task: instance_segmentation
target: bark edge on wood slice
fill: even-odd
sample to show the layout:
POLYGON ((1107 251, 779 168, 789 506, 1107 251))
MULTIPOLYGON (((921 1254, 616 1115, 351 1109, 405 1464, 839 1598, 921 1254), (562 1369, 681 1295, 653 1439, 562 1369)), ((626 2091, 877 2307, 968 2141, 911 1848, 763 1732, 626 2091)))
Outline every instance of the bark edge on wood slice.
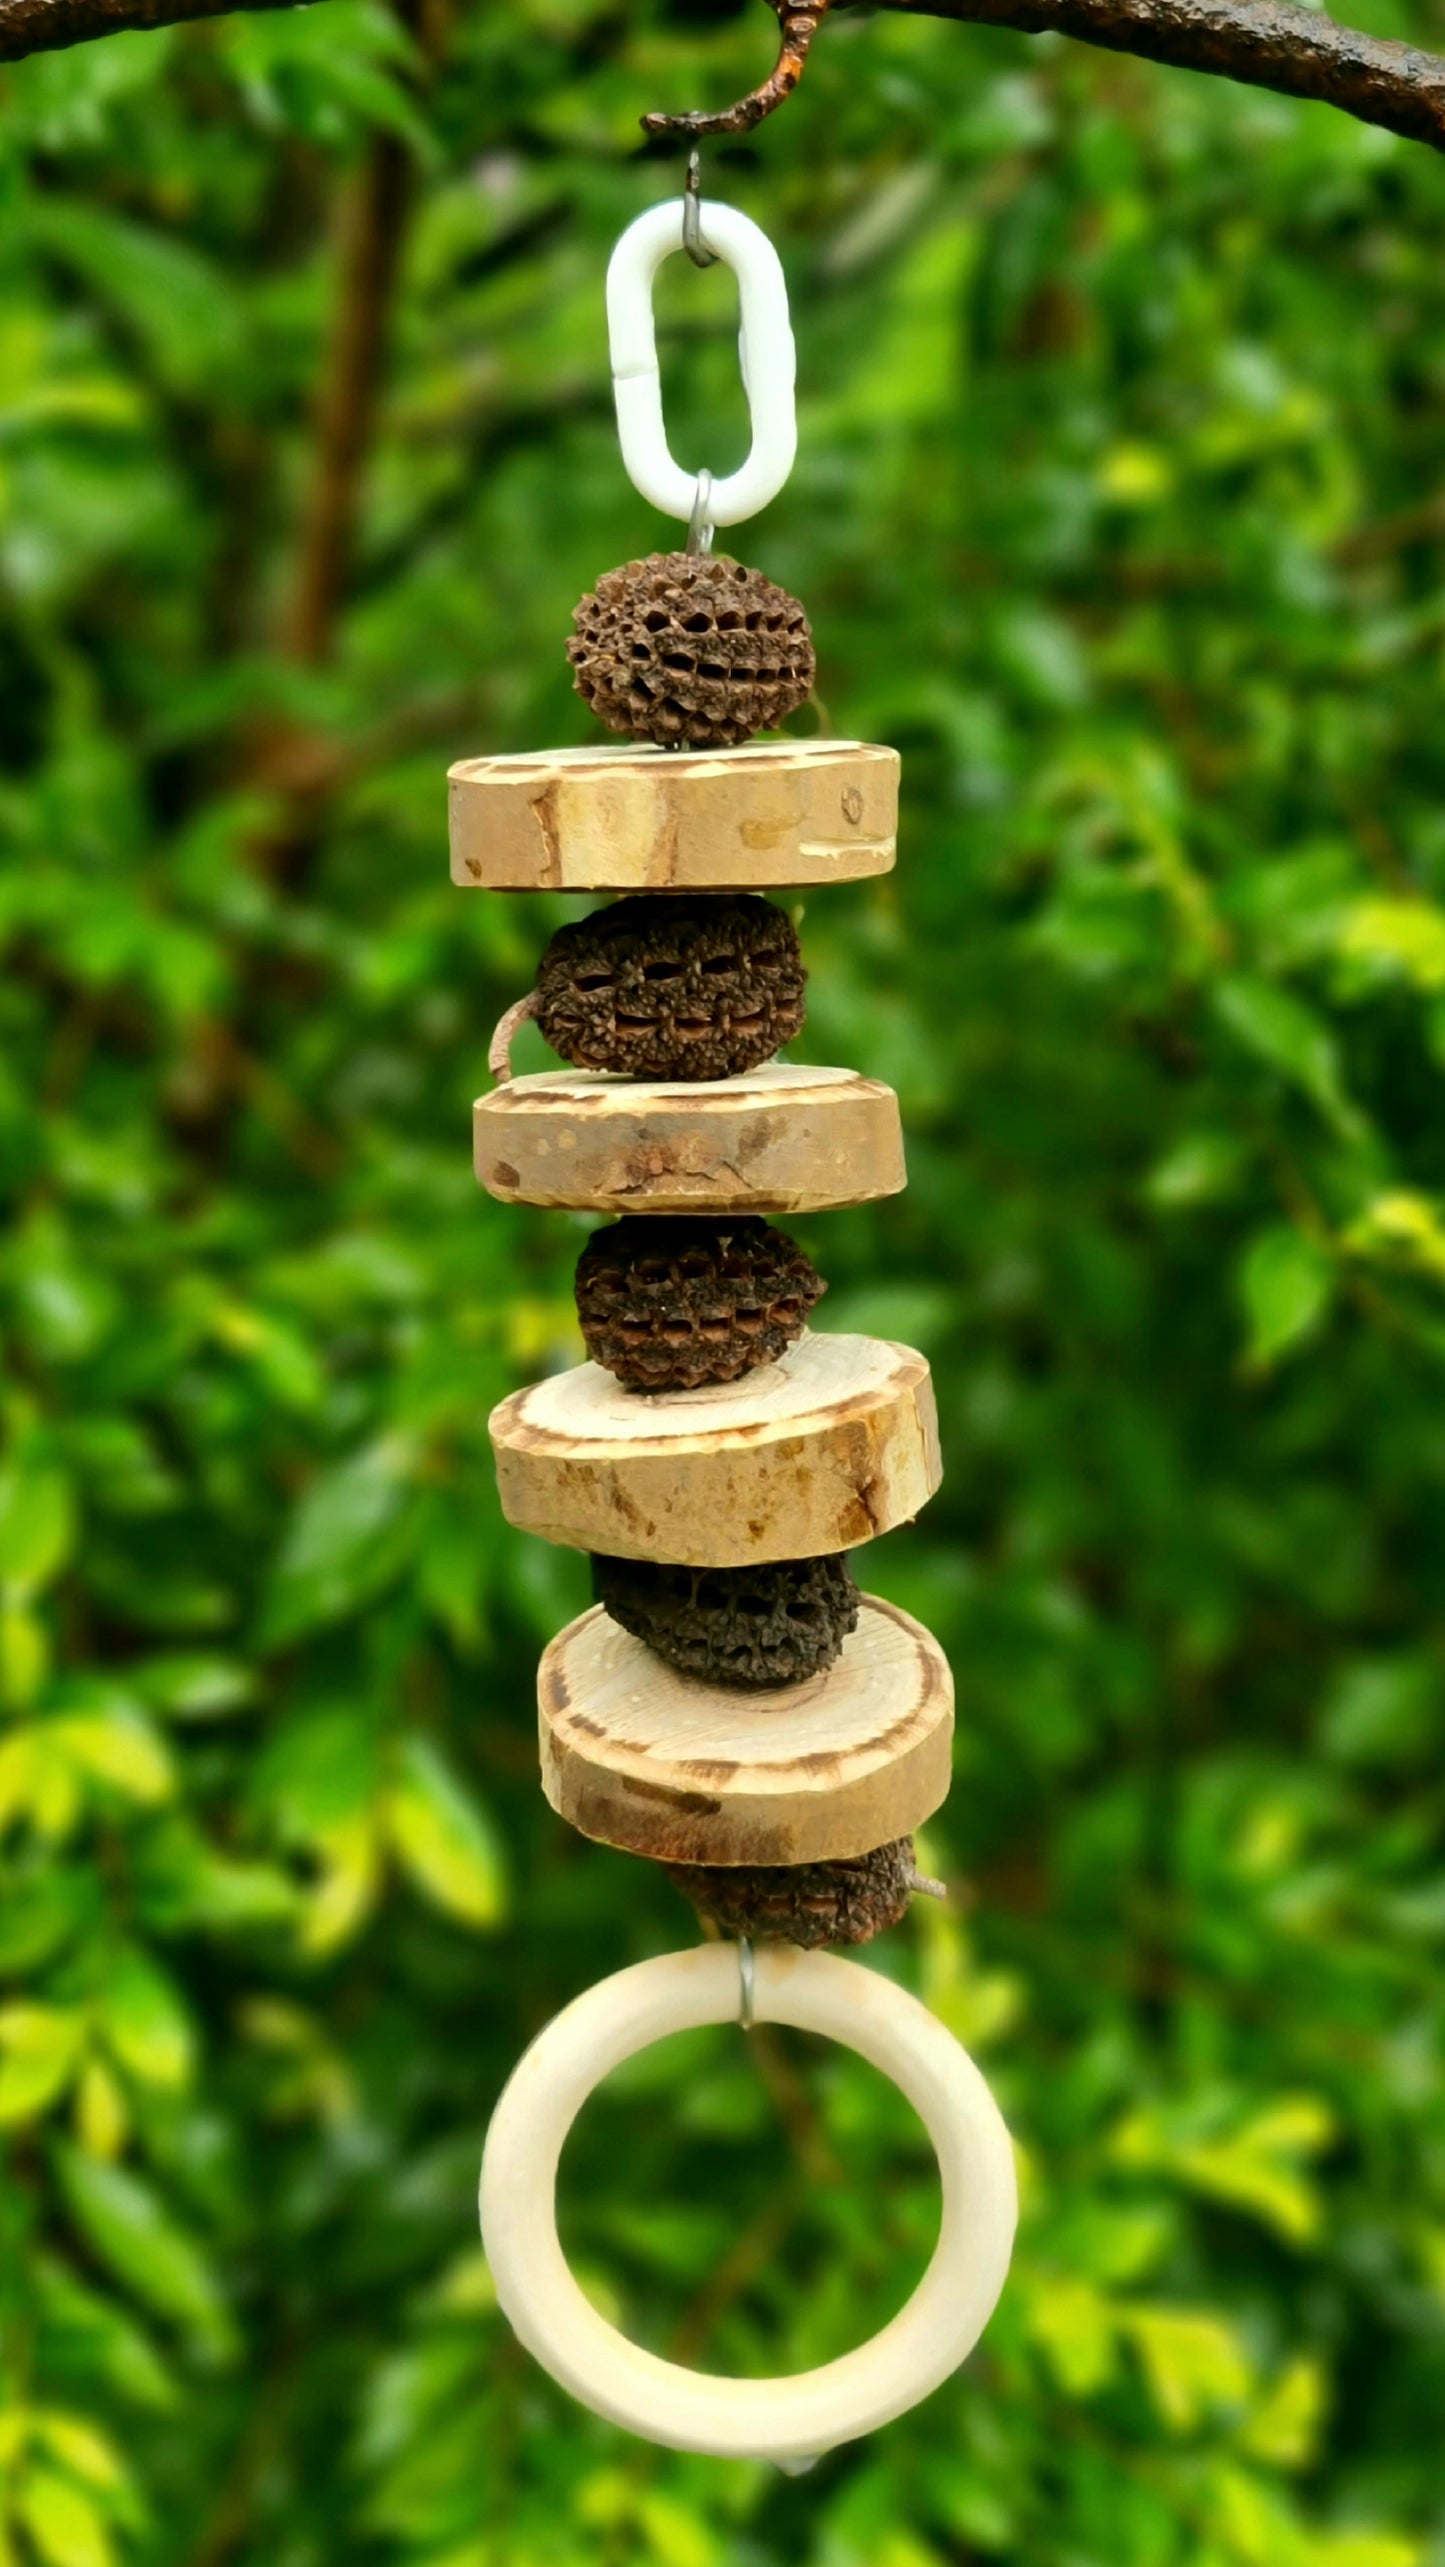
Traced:
POLYGON ((477 1179, 497 1200, 581 1211, 673 1213, 797 1213, 851 1206, 901 1192, 906 1178, 898 1103, 889 1087, 847 1069, 771 1063, 721 1082, 631 1081, 615 1073, 564 1071, 522 1076, 475 1101, 474 1160, 477 1179))
POLYGON ((465 889, 635 892, 788 888, 857 880, 888 872, 895 862, 900 756, 890 747, 855 742, 789 741, 707 751, 674 751, 638 746, 566 749, 459 761, 448 773, 452 881, 465 889))
POLYGON ((807 1333, 777 1362, 732 1383, 652 1397, 627 1390, 590 1362, 521 1390, 499 1404, 489 1421, 503 1512, 516 1527, 588 1552, 722 1568, 851 1549, 913 1517, 938 1487, 942 1469, 929 1364, 915 1350, 870 1337, 807 1333))
POLYGON ((946 1659, 934 1637, 897 1606, 864 1595, 857 1627, 829 1671, 773 1693, 745 1695, 678 1675, 597 1607, 566 1628, 546 1649, 537 1674, 543 1791, 554 1810, 587 1837, 666 1863, 733 1867, 818 1862, 863 1854, 914 1831, 942 1804, 950 1785, 954 1690, 946 1659))

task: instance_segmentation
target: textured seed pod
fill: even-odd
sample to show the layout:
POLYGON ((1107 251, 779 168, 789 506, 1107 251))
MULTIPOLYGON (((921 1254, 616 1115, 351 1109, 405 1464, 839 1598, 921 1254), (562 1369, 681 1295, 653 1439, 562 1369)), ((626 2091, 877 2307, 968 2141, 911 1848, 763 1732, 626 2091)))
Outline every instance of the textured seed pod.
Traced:
POLYGON ((740 1867, 666 1866, 674 1885, 728 1937, 747 1937, 757 1942, 790 1942, 804 1949, 866 1943, 903 1919, 916 1881, 913 1838, 904 1836, 859 1857, 780 1867, 740 1867))
POLYGON ((578 691, 610 731, 668 746, 704 748, 744 742, 762 730, 776 728, 807 699, 813 687, 815 659, 808 619, 799 602, 760 573, 726 557, 702 557, 681 552, 634 561, 606 574, 574 610, 574 633, 566 648, 578 691))
POLYGON ((778 1358, 798 1336, 826 1286, 809 1259, 786 1234, 758 1218, 719 1219, 633 1215, 592 1234, 578 1261, 575 1280, 577 1307, 588 1355, 631 1390, 671 1391, 731 1380, 778 1358))
POLYGON ((536 1019, 546 1042, 564 1059, 577 1067, 691 1081, 713 1080, 741 1073, 765 1061, 798 1033, 804 1021, 805 974, 795 930, 785 912, 754 894, 701 896, 645 895, 630 897, 556 932, 542 959, 537 978, 536 1019))
POLYGON ((858 1620, 859 1596, 843 1553, 736 1568, 695 1568, 593 1555, 593 1591, 611 1618, 685 1676, 754 1692, 800 1682, 831 1667, 858 1620))

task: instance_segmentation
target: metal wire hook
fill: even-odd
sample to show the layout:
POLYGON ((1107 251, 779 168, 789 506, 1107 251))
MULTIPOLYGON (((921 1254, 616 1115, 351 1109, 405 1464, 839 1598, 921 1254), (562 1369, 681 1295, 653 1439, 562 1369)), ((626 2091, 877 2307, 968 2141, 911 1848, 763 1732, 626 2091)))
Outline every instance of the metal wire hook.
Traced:
POLYGON ((750 1938, 740 1937, 738 1943, 740 1990, 739 2022, 745 2031, 751 2031, 755 2024, 755 1958, 750 1938))
POLYGON ((700 153, 695 145, 689 152, 685 177, 683 219, 683 245, 693 264, 702 270, 717 262, 717 254, 708 247, 702 236, 700 191, 701 185, 700 153))
POLYGON ((711 499, 713 477, 706 468, 699 470, 694 499, 689 521, 685 552, 693 556, 709 556, 712 550, 715 528, 708 511, 711 499))

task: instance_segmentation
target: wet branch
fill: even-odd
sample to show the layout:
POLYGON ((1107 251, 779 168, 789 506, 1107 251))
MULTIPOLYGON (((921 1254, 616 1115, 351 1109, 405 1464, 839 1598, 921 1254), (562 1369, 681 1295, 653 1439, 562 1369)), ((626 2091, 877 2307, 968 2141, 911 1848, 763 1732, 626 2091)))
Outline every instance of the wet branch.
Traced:
MULTIPOLYGON (((1327 104, 1404 137, 1445 150, 1445 61, 1421 48, 1356 32, 1297 0, 879 0, 879 5, 917 16, 1002 26, 1030 34, 1057 32, 1093 45, 1327 104)), ((642 120, 647 131, 690 136, 744 133, 784 102, 798 84, 813 40, 830 8, 851 5, 853 0, 814 0, 804 7, 768 0, 780 22, 782 45, 776 66, 754 92, 723 110, 648 114, 642 120)))
MULTIPOLYGON (((1445 150, 1445 61, 1419 47, 1360 33, 1295 0, 875 0, 875 4, 922 16, 1002 26, 1030 34, 1054 32, 1097 46, 1326 104, 1403 137, 1445 150)), ((145 29, 225 14, 235 0, 0 0, 0 64, 126 29, 145 29)), ((767 0, 780 26, 780 50, 774 68, 749 96, 720 111, 654 112, 642 120, 649 131, 691 135, 745 132, 787 100, 799 82, 813 41, 830 10, 857 4, 857 0, 767 0)), ((295 0, 243 0, 250 9, 293 5, 295 0)))
MULTIPOLYGON (((0 0, 0 63, 18 60, 35 53, 62 49, 115 32, 144 30, 231 13, 236 0, 0 0)), ((292 5, 294 0, 245 0, 248 8, 270 8, 292 5)))

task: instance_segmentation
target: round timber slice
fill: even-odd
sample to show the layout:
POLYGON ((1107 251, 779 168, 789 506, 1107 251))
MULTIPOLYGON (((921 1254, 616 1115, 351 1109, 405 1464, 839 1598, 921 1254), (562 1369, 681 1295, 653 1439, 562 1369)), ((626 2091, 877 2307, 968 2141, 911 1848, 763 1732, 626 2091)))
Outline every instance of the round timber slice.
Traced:
POLYGON ((570 1070, 524 1076, 500 1086, 474 1106, 474 1156, 477 1179, 497 1200, 605 1213, 794 1213, 840 1208, 898 1193, 906 1182, 898 1104, 890 1088, 844 1068, 795 1066, 774 1062, 727 1080, 706 1083, 631 1080, 616 1074, 570 1070))
POLYGON ((864 1595, 857 1627, 828 1671, 773 1693, 748 1695, 681 1676, 597 1607, 566 1628, 549 1646, 538 1669, 539 1728, 543 1789, 553 1809, 586 1836, 668 1863, 724 1866, 802 1864, 863 1854, 918 1827, 942 1804, 950 1783, 954 1692, 946 1659, 933 1635, 892 1603, 864 1595))
POLYGON ((647 746, 568 749, 461 761, 449 773, 451 876, 463 888, 618 892, 768 889, 851 881, 887 872, 895 864, 899 757, 890 747, 836 741, 784 741, 710 750, 674 751, 647 746))
POLYGON ((937 1488, 942 1473, 929 1365, 912 1349, 869 1337, 807 1333, 776 1362, 732 1382, 653 1396, 626 1389, 595 1364, 585 1364, 513 1394, 494 1410, 489 1421, 503 1511, 514 1525, 553 1541, 601 1554, 725 1567, 850 1549, 912 1518, 937 1488))

